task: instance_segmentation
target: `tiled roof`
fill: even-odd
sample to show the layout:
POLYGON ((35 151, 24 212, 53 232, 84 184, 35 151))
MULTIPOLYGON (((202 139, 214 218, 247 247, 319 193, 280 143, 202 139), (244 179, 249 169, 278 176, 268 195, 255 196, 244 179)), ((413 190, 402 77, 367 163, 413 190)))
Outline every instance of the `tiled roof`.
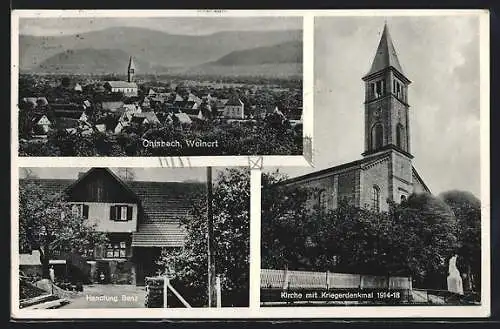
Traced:
POLYGON ((102 104, 102 109, 105 110, 110 110, 117 109, 123 107, 124 104, 123 101, 103 101, 102 104))
POLYGON ((156 223, 141 223, 137 232, 134 232, 132 236, 132 247, 183 247, 185 236, 185 230, 177 223, 156 223))

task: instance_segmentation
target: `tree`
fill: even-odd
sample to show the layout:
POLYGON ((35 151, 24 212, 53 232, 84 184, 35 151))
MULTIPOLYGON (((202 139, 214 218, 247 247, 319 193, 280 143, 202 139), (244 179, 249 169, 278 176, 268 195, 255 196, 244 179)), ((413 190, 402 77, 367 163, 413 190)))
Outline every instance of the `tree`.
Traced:
MULTIPOLYGON (((217 275, 221 275, 222 297, 222 306, 248 306, 249 300, 249 209, 250 194, 249 171, 242 169, 226 169, 218 175, 213 190, 213 215, 215 267, 217 275)), ((170 275, 175 286, 191 305, 198 306, 208 305, 207 284, 208 267, 207 244, 207 228, 206 195, 202 194, 197 196, 192 209, 190 218, 181 218, 181 225, 185 228, 187 233, 183 250, 165 249, 157 262, 163 273, 170 275)))
POLYGON ((261 244, 262 257, 261 264, 262 268, 283 268, 288 267, 294 269, 298 269, 304 267, 305 258, 304 254, 308 232, 304 230, 309 220, 309 211, 306 203, 310 192, 308 189, 299 187, 290 187, 278 184, 288 177, 277 172, 272 173, 262 173, 261 221, 262 233, 261 244))
POLYGON ((79 253, 93 248, 98 245, 106 242, 106 234, 102 232, 97 232, 94 225, 88 224, 81 215, 76 214, 71 204, 70 205, 62 194, 48 194, 33 181, 27 181, 26 184, 20 184, 19 199, 20 206, 19 213, 19 250, 38 250, 40 254, 40 261, 42 265, 42 278, 49 278, 49 261, 55 255, 60 253, 75 252, 79 253))
POLYGON ((378 275, 401 275, 414 277, 416 286, 440 289, 446 288, 447 262, 456 250, 457 246, 455 218, 449 206, 439 199, 429 194, 411 195, 406 202, 399 204, 391 203, 389 212, 377 212, 353 206, 342 200, 334 210, 322 209, 310 197, 316 190, 312 188, 280 184, 281 178, 274 173, 263 175, 262 206, 262 268, 288 268, 297 270, 320 271, 329 271, 378 275))
POLYGON ((393 237, 395 241, 393 248, 401 263, 406 265, 408 271, 415 280, 416 286, 438 289, 446 289, 446 278, 448 274, 448 261, 457 250, 456 223, 454 215, 450 207, 439 198, 427 193, 411 194, 405 203, 398 205, 392 205, 391 215, 394 225, 393 237))
POLYGON ((468 290, 480 291, 481 265, 481 201, 470 192, 453 190, 442 193, 440 197, 452 210, 455 216, 457 223, 458 255, 458 264, 459 270, 463 273, 467 273, 467 280, 465 286, 468 290))

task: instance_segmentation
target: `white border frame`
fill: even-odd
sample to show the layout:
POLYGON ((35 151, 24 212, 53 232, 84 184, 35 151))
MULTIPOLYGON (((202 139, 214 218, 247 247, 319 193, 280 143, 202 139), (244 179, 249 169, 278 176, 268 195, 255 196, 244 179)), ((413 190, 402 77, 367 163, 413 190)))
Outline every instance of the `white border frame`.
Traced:
MULTIPOLYGON (((490 315, 490 227, 489 108, 490 87, 489 82, 489 12, 485 10, 336 10, 325 11, 317 10, 255 11, 225 11, 221 13, 212 11, 134 11, 120 10, 120 15, 157 17, 170 16, 300 16, 304 17, 304 67, 303 89, 304 93, 304 119, 310 116, 311 120, 304 120, 304 133, 312 133, 313 47, 313 16, 434 16, 455 14, 460 15, 480 15, 480 40, 481 94, 480 98, 481 134, 481 196, 482 210, 481 241, 482 247, 481 306, 372 306, 312 307, 260 307, 260 192, 261 172, 259 168, 251 170, 251 208, 250 271, 251 275, 250 288, 250 306, 246 308, 229 308, 215 309, 204 308, 182 309, 92 309, 92 318, 89 317, 89 309, 27 310, 19 308, 18 297, 19 285, 17 280, 11 281, 11 316, 17 319, 92 319, 96 318, 145 319, 239 319, 243 318, 288 319, 367 318, 405 318, 409 317, 424 318, 449 318, 486 317, 490 315)), ((12 129, 13 139, 11 163, 11 209, 18 209, 18 168, 23 166, 36 167, 52 166, 57 167, 75 167, 88 166, 113 167, 124 166, 123 159, 128 167, 178 167, 190 162, 192 166, 220 166, 237 165, 248 166, 254 157, 232 157, 130 158, 87 158, 83 157, 65 158, 48 158, 26 157, 18 158, 17 123, 17 109, 12 119, 12 129)), ((24 17, 55 16, 80 16, 82 11, 15 11, 12 22, 12 58, 17 58, 18 41, 17 36, 18 13, 24 17)), ((303 156, 273 157, 263 156, 265 166, 283 166, 310 165, 303 156)), ((18 244, 13 242, 11 256, 11 278, 18 278, 18 244)), ((15 62, 11 72, 12 89, 11 100, 13 109, 17 101, 17 79, 18 69, 15 62)), ((13 241, 17 241, 18 229, 18 212, 13 210, 11 236, 13 241)), ((105 17, 114 11, 83 11, 86 14, 105 17)))

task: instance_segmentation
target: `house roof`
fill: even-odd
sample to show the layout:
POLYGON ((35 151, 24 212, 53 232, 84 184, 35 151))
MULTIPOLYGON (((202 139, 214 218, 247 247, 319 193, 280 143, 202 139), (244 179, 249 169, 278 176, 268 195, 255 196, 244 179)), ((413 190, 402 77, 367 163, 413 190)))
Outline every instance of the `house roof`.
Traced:
POLYGON ((133 121, 141 122, 145 119, 146 119, 151 123, 159 123, 159 119, 158 118, 154 112, 142 112, 140 113, 134 113, 133 117, 132 118, 133 121))
POLYGON ((79 111, 67 110, 56 110, 53 112, 55 117, 58 119, 68 118, 69 119, 79 119, 84 111, 81 109, 77 110, 79 111))
POLYGON ((105 83, 109 84, 110 87, 115 88, 138 88, 137 84, 133 82, 121 81, 108 81, 105 83))
POLYGON ((175 113, 174 115, 178 118, 181 123, 191 123, 192 121, 188 114, 184 113, 180 112, 182 113, 175 113))
POLYGON ((44 117, 45 117, 50 121, 45 114, 41 113, 39 113, 34 115, 31 121, 36 124, 38 124, 39 121, 44 117))
POLYGON ((60 128, 74 128, 79 126, 80 124, 80 120, 78 119, 66 117, 58 117, 56 123, 57 121, 57 126, 60 128))
POLYGON ((241 106, 245 104, 240 99, 236 97, 231 97, 225 104, 225 106, 241 106))
POLYGON ((132 236, 132 247, 181 247, 183 246, 186 234, 184 228, 179 225, 179 223, 141 223, 137 232, 134 232, 132 236))
POLYGON ((138 198, 142 208, 143 216, 140 221, 138 227, 138 231, 133 234, 133 246, 142 247, 167 247, 182 246, 185 234, 184 230, 179 224, 179 218, 190 218, 190 211, 193 200, 205 192, 205 183, 167 182, 133 181, 125 182, 118 177, 107 168, 92 168, 83 175, 78 180, 66 179, 20 179, 20 185, 30 182, 36 183, 43 190, 50 194, 55 194, 62 193, 74 186, 79 182, 96 170, 106 170, 121 184, 138 198))
POLYGON ((105 110, 112 110, 117 109, 123 106, 124 104, 124 102, 122 101, 103 101, 102 104, 102 109, 105 110))

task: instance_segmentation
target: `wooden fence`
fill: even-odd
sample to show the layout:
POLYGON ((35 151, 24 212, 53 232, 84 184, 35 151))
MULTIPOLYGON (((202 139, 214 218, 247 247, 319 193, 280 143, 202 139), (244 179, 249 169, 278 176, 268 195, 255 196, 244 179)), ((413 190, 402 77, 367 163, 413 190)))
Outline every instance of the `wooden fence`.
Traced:
POLYGON ((387 276, 378 276, 355 274, 324 272, 297 271, 287 270, 261 269, 261 289, 341 289, 358 288, 363 289, 382 288, 408 290, 412 290, 412 283, 410 277, 387 276))

